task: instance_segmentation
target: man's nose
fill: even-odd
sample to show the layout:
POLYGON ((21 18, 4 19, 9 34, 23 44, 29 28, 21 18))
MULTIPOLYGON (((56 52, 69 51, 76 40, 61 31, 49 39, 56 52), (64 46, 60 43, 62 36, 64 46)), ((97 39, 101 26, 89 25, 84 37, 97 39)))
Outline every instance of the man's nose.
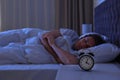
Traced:
POLYGON ((87 48, 87 47, 86 43, 83 42, 81 46, 83 48, 87 48))

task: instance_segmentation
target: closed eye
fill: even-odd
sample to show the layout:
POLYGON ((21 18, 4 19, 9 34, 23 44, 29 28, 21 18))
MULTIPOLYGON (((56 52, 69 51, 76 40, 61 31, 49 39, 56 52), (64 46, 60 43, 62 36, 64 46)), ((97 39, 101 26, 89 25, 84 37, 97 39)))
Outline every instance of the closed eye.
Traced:
POLYGON ((86 38, 85 37, 85 42, 87 47, 90 47, 89 42, 90 41, 86 38))

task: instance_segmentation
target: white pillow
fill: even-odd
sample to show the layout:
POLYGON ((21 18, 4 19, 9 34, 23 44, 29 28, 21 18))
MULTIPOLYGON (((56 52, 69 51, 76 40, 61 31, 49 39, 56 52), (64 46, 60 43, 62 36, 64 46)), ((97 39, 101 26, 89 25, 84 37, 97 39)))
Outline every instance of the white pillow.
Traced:
POLYGON ((104 35, 94 32, 91 32, 84 34, 79 37, 79 39, 83 38, 85 36, 90 35, 94 35, 95 34, 101 36, 101 38, 107 42, 108 41, 108 37, 104 35))
POLYGON ((96 63, 103 62, 108 62, 113 60, 119 55, 120 51, 120 50, 116 45, 109 43, 106 43, 96 46, 85 49, 83 49, 79 50, 79 54, 81 52, 87 53, 91 53, 90 52, 94 54, 94 59, 96 63))

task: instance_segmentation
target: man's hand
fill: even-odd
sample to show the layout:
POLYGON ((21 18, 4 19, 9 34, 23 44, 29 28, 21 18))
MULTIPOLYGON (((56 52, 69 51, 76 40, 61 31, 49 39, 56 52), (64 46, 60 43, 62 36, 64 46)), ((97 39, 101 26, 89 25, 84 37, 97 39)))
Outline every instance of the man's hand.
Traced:
POLYGON ((51 46, 51 45, 55 44, 55 38, 53 33, 51 32, 46 32, 48 33, 43 34, 42 38, 45 40, 47 40, 49 45, 51 46))
POLYGON ((54 43, 55 45, 55 39, 60 36, 62 35, 60 34, 59 30, 52 30, 54 31, 46 32, 46 33, 42 35, 41 41, 43 44, 44 46, 45 44, 47 47, 48 43, 51 47, 54 43))
POLYGON ((55 44, 55 38, 59 36, 60 35, 56 33, 55 35, 55 31, 52 32, 48 32, 42 35, 42 37, 40 37, 41 42, 46 49, 54 58, 58 63, 62 63, 62 62, 59 58, 54 50, 53 50, 51 46, 55 44), (57 35, 56 36, 56 34, 57 34, 57 35))

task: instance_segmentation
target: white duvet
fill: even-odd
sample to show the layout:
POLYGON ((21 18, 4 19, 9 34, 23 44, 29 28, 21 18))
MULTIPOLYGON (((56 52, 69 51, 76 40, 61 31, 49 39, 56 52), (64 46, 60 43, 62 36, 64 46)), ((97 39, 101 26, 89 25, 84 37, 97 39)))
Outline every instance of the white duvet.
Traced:
MULTIPOLYGON (((53 57, 44 47, 41 43, 39 37, 43 36, 41 35, 43 34, 47 32, 47 31, 36 28, 24 28, 22 29, 13 30, 2 32, 0 32, 0 64, 10 64, 23 63, 27 64, 26 63, 46 64, 57 63, 53 57)), ((95 62, 107 62, 112 60, 117 57, 120 51, 120 49, 116 46, 112 44, 108 43, 104 43, 106 44, 103 44, 93 47, 82 50, 82 48, 80 51, 84 51, 88 50, 88 51, 90 50, 95 56, 94 55, 95 62)), ((59 37, 55 40, 57 45, 63 49, 68 51, 72 54, 79 56, 79 51, 74 51, 71 48, 72 44, 73 44, 70 37, 65 35, 61 36, 63 37, 59 37)))
MULTIPOLYGON (((49 63, 56 63, 56 62, 53 57, 49 54, 40 42, 38 35, 39 36, 40 36, 47 31, 39 29, 31 28, 25 28, 23 29, 14 30, 2 32, 0 34, 0 64, 4 64, 25 63, 42 63, 40 64, 49 63)), ((67 46, 69 46, 64 39, 62 39, 60 40, 61 37, 60 36, 57 40, 56 38, 56 42, 61 48, 66 49, 71 49, 67 46)))

